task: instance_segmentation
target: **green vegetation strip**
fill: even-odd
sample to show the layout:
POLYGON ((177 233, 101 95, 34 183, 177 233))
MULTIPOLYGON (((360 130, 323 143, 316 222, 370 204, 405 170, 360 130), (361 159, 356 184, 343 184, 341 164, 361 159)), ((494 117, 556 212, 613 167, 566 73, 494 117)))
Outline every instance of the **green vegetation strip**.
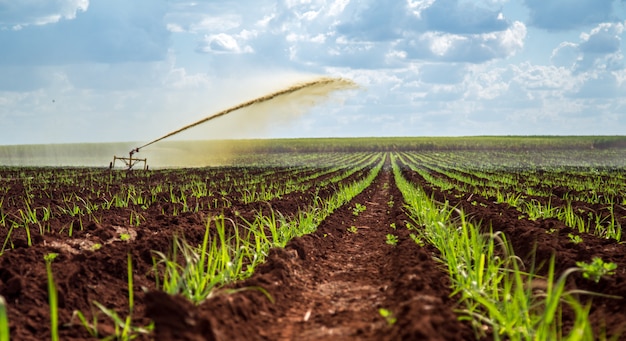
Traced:
POLYGON ((182 238, 176 238, 171 252, 167 254, 155 252, 154 268, 158 279, 157 287, 170 294, 179 294, 198 304, 217 293, 215 289, 229 282, 244 279, 252 275, 256 266, 264 261, 271 247, 284 247, 291 238, 313 232, 324 219, 338 208, 348 202, 370 185, 382 167, 384 161, 382 157, 379 162, 369 173, 367 177, 344 187, 340 186, 339 190, 328 200, 317 199, 308 209, 299 211, 291 220, 271 209, 267 215, 260 211, 254 220, 246 223, 246 233, 241 234, 235 225, 231 230, 226 227, 234 221, 223 216, 215 217, 207 222, 205 235, 202 244, 197 246, 191 245, 182 238), (218 236, 211 237, 210 229, 213 222, 218 236))
POLYGON ((440 204, 429 198, 424 191, 416 187, 403 178, 395 158, 393 158, 393 169, 396 182, 402 193, 410 215, 421 228, 416 230, 421 237, 437 248, 440 253, 439 258, 448 268, 454 290, 453 294, 459 297, 461 319, 470 321, 475 328, 478 337, 490 332, 495 340, 505 339, 514 340, 594 340, 593 332, 588 319, 590 305, 583 305, 575 299, 573 295, 587 292, 565 290, 566 279, 572 272, 583 271, 579 268, 570 268, 557 278, 554 272, 554 259, 550 259, 547 277, 537 276, 533 269, 523 272, 521 260, 514 255, 510 244, 502 233, 482 233, 479 225, 466 220, 463 212, 446 204, 440 204), (563 329, 561 317, 564 307, 563 302, 573 311, 575 318, 568 332, 563 329), (535 284, 542 283, 541 289, 535 284))
MULTIPOLYGON (((469 169, 455 170, 450 166, 453 162, 442 159, 435 160, 437 165, 425 164, 422 159, 416 158, 420 155, 404 153, 402 157, 412 170, 421 175, 425 180, 444 191, 454 188, 461 192, 473 193, 486 198, 495 198, 497 203, 506 203, 527 215, 529 220, 555 218, 561 221, 567 226, 575 229, 582 233, 591 233, 599 237, 621 241, 622 237, 622 229, 615 213, 615 206, 620 203, 616 201, 615 196, 607 195, 603 200, 606 207, 604 213, 591 210, 574 209, 571 198, 566 194, 564 198, 565 204, 561 206, 552 205, 550 198, 552 194, 551 190, 546 190, 541 193, 532 186, 523 185, 519 185, 519 179, 510 178, 511 174, 502 172, 490 174, 488 181, 496 184, 487 184, 483 181, 477 181, 476 171, 469 169), (548 204, 543 204, 538 200, 526 197, 529 195, 542 196, 546 198, 548 204), (432 171, 439 173, 447 178, 432 176, 432 171), (516 183, 516 185, 503 185, 506 183, 516 183)), ((598 193, 604 193, 601 189, 590 185, 583 190, 590 193, 595 193, 595 197, 583 201, 589 203, 600 203, 598 193)), ((539 180, 535 180, 531 184, 538 184, 542 182, 549 182, 557 173, 550 171, 545 171, 539 180)), ((586 173, 582 173, 588 178, 595 178, 597 172, 590 170, 586 173)), ((562 182, 558 185, 567 187, 575 181, 571 180, 568 182, 562 182)), ((524 180, 530 179, 529 174, 524 180)), ((575 179, 573 175, 568 179, 575 179)))

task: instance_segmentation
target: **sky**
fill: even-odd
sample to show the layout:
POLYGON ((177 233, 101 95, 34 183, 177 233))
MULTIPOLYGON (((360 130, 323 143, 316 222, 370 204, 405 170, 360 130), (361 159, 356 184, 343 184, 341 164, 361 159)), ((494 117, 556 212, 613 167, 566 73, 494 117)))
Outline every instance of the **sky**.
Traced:
POLYGON ((205 137, 264 138, 305 137, 522 135, 623 135, 626 131, 626 65, 624 61, 626 18, 626 0, 240 0, 236 1, 216 0, 0 0, 0 145, 132 141, 149 141, 211 114, 308 78, 319 76, 348 78, 357 83, 360 89, 341 92, 285 124, 268 124, 262 129, 232 127, 205 137))

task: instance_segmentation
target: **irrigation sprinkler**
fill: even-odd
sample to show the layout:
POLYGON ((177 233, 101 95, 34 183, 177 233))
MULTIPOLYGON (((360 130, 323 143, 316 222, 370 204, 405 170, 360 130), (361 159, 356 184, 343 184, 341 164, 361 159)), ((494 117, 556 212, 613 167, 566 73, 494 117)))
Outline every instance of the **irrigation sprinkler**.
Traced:
POLYGON ((139 152, 139 148, 143 148, 196 126, 228 114, 237 110, 285 96, 291 95, 299 91, 304 91, 311 88, 318 88, 317 92, 312 92, 314 95, 322 97, 326 96, 329 92, 337 90, 355 88, 356 84, 350 80, 341 78, 334 78, 323 77, 307 82, 296 84, 288 88, 248 101, 242 103, 230 108, 204 118, 194 123, 185 126, 141 146, 131 150, 128 158, 114 156, 113 162, 110 163, 109 168, 111 169, 115 167, 115 162, 118 160, 122 161, 127 167, 129 171, 138 163, 144 162, 144 170, 148 169, 146 159, 133 158, 133 154, 139 152))
POLYGON ((128 170, 130 170, 136 165, 140 163, 143 163, 143 168, 144 170, 148 170, 147 159, 145 158, 134 158, 133 156, 134 154, 139 152, 139 148, 140 147, 132 149, 129 153, 129 157, 122 157, 114 156, 114 160, 110 163, 109 168, 112 169, 116 166, 115 165, 116 161, 119 160, 123 162, 126 166, 128 170))

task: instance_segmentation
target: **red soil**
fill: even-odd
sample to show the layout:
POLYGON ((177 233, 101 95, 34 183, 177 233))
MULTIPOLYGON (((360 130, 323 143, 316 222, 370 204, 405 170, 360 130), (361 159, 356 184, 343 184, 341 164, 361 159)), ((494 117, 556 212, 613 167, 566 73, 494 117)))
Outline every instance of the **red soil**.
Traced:
MULTIPOLYGON (((65 340, 93 339, 71 314, 79 309, 90 318, 95 309, 91 302, 97 301, 126 317, 128 310, 126 263, 128 252, 133 256, 135 299, 134 326, 146 326, 152 319, 156 326, 154 334, 144 339, 171 340, 461 340, 475 339, 475 335, 470 325, 457 321, 455 297, 451 297, 449 280, 441 264, 433 260, 436 250, 415 245, 405 227, 408 219, 402 208, 402 197, 395 185, 390 169, 385 167, 372 186, 326 219, 315 233, 294 239, 283 249, 272 249, 267 260, 251 278, 225 288, 262 287, 272 296, 274 303, 258 290, 246 290, 231 294, 218 295, 197 306, 180 297, 167 295, 155 290, 152 251, 168 251, 174 234, 182 231, 189 242, 198 243, 204 233, 206 216, 220 212, 185 213, 175 217, 160 213, 169 211, 167 205, 151 208, 140 227, 129 227, 127 210, 111 210, 100 223, 86 222, 84 231, 77 231, 73 239, 55 234, 38 237, 29 248, 18 230, 14 238, 15 248, 0 256, 0 294, 7 299, 12 340, 41 340, 50 338, 50 320, 44 255, 50 252, 60 253, 52 266, 59 293, 60 339, 65 340), (102 248, 96 251, 82 249, 80 242, 102 243, 102 248), (379 311, 380 307, 389 310, 398 321, 389 324, 379 311), (128 232, 133 238, 128 242, 119 241, 117 228, 128 232), (357 202, 368 208, 356 217, 351 211, 357 202), (386 244, 387 233, 399 237, 396 246, 386 244), (352 225, 358 229, 356 233, 347 231, 352 225)), ((443 193, 432 188, 414 173, 404 172, 407 178, 432 192, 437 201, 448 200, 478 221, 490 222, 494 230, 502 230, 513 243, 516 253, 530 263, 530 252, 536 249, 536 259, 545 260, 555 253, 559 272, 596 255, 619 265, 616 275, 603 278, 597 285, 576 274, 572 276, 569 286, 614 295, 626 297, 626 245, 583 234, 585 243, 571 244, 566 234, 574 232, 558 221, 518 219, 520 213, 505 205, 498 205, 484 198, 472 197, 484 206, 471 204, 467 196, 459 193, 443 193), (545 233, 554 227, 555 233, 545 233)), ((593 297, 592 321, 597 329, 605 328, 609 335, 626 330, 626 313, 620 300, 593 297)), ((291 214, 312 199, 314 188, 305 193, 294 193, 271 201, 270 205, 280 213, 291 214)), ((246 218, 267 203, 244 205, 237 204, 223 213, 235 219, 235 210, 246 218)), ((114 330, 111 320, 99 314, 98 330, 105 335, 114 330)), ((326 198, 333 190, 329 188, 318 193, 326 198)))

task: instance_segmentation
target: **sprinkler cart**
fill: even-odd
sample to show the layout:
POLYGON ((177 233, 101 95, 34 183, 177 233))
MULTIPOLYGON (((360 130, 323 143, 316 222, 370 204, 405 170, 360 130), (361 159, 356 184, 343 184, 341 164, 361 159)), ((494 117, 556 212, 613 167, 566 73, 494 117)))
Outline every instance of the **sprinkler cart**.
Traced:
POLYGON ((135 165, 139 163, 143 163, 143 168, 144 170, 148 170, 147 159, 145 158, 133 158, 134 153, 140 152, 139 151, 139 146, 138 148, 132 149, 129 153, 129 157, 122 157, 114 156, 114 160, 110 163, 109 168, 113 169, 117 160, 121 161, 126 165, 128 170, 131 170, 135 165))

